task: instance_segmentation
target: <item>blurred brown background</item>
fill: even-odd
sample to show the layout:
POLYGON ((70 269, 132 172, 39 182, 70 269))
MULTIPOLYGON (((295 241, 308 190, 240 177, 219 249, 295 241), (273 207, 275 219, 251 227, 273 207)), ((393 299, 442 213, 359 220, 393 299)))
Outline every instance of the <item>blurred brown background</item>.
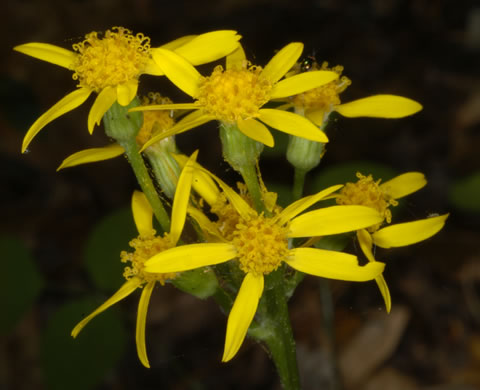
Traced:
MULTIPOLYGON (((20 154, 21 139, 35 118, 76 87, 69 71, 12 51, 14 45, 34 41, 51 43, 68 49, 88 32, 123 26, 150 36, 156 46, 178 37, 218 29, 236 29, 249 57, 263 66, 277 49, 292 41, 304 41, 306 54, 315 54, 318 60, 343 65, 352 84, 342 96, 343 102, 381 92, 407 96, 424 104, 424 110, 411 118, 396 120, 337 118, 329 134, 330 144, 323 164, 313 173, 342 162, 366 160, 387 165, 399 173, 416 169, 426 174, 430 185, 409 199, 403 211, 405 220, 423 218, 430 213, 452 212, 445 229, 434 238, 414 246, 381 254, 388 265, 385 275, 392 291, 393 311, 386 316, 375 284, 331 283, 336 314, 335 333, 340 375, 336 375, 330 360, 331 348, 323 324, 318 280, 308 277, 291 300, 291 313, 304 389, 396 389, 463 390, 480 388, 480 257, 479 242, 480 213, 458 206, 449 196, 456 181, 479 171, 480 127, 480 4, 474 1, 374 0, 361 2, 353 0, 174 1, 6 0, 0 5, 1 23, 0 114, 0 201, 2 206, 0 232, 20 239, 30 251, 45 284, 34 304, 0 342, 0 389, 46 389, 41 338, 51 316, 68 301, 96 292, 101 303, 109 294, 98 291, 83 268, 83 255, 88 234, 100 218, 128 204, 136 182, 123 158, 55 173, 55 169, 68 154, 90 147, 105 145, 108 141, 99 127, 90 137, 85 126, 91 101, 49 124, 32 143, 27 154, 20 154)), ((137 360, 134 343, 135 314, 138 295, 121 304, 127 331, 125 351, 95 389, 279 389, 274 369, 263 349, 248 340, 232 363, 220 364, 226 319, 212 301, 199 301, 168 287, 155 290, 148 318, 147 343, 152 369, 144 369, 137 360)), ((186 153, 200 147, 200 160, 221 175, 228 172, 224 163, 219 168, 220 150, 215 126, 178 138, 178 144, 186 153)), ((264 160, 264 177, 289 182, 293 171, 287 163, 264 160)), ((141 80, 141 92, 164 87, 181 103, 187 99, 164 82, 145 75, 141 80)), ((6 275, 18 281, 6 299, 22 294, 21 275, 6 275)))

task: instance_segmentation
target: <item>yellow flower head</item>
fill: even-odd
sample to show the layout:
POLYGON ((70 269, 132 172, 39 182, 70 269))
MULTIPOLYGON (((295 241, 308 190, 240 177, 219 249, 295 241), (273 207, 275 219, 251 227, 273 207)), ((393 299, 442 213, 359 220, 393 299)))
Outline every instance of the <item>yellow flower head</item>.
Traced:
POLYGON ((146 197, 143 193, 135 191, 132 197, 132 210, 135 223, 140 235, 131 241, 130 246, 135 250, 131 252, 123 251, 120 256, 123 263, 131 263, 126 266, 123 275, 127 281, 110 298, 89 315, 76 325, 71 334, 75 338, 83 328, 96 316, 132 293, 138 288, 142 289, 137 313, 136 338, 137 352, 140 360, 144 366, 149 367, 149 363, 146 352, 145 337, 145 328, 147 312, 150 296, 157 281, 162 285, 167 281, 176 277, 177 272, 157 273, 150 273, 145 268, 145 262, 153 256, 175 248, 182 232, 186 217, 186 211, 192 183, 193 162, 196 157, 196 152, 187 162, 179 178, 172 209, 172 219, 170 231, 162 236, 157 236, 152 224, 153 211, 146 197))
POLYGON ((300 74, 281 80, 296 62, 303 49, 303 44, 297 42, 285 46, 273 57, 265 67, 253 65, 247 60, 241 46, 227 57, 225 69, 218 65, 210 76, 204 77, 191 65, 182 58, 171 51, 159 50, 154 54, 166 75, 181 89, 195 99, 194 103, 161 106, 155 105, 148 107, 136 107, 131 111, 159 110, 175 108, 195 109, 168 132, 152 139, 152 143, 163 137, 184 132, 212 120, 217 120, 230 124, 235 124, 243 134, 270 147, 274 145, 273 138, 265 124, 283 132, 318 142, 328 142, 326 135, 308 120, 301 116, 283 110, 264 108, 265 104, 271 100, 288 97, 329 83, 338 78, 338 74, 334 71, 320 70, 300 74))
MULTIPOLYGON (((165 132, 174 126, 175 120, 172 111, 146 111, 143 115, 143 123, 136 138, 138 145, 141 147, 154 136, 160 133, 165 132)), ((148 96, 142 98, 142 105, 146 106, 152 104, 172 104, 172 101, 168 97, 163 97, 158 93, 149 92, 148 96)))
POLYGON ((270 94, 272 87, 272 83, 267 79, 261 76, 262 67, 249 65, 245 62, 241 67, 224 70, 222 66, 217 66, 211 75, 203 79, 199 86, 197 98, 197 105, 204 107, 205 114, 214 116, 218 120, 229 123, 233 123, 237 121, 251 118, 255 118, 259 116, 259 109, 270 100, 270 94))
POLYGON ((98 32, 92 32, 86 35, 84 41, 73 45, 73 49, 78 55, 70 66, 74 72, 73 79, 78 80, 80 88, 88 88, 98 93, 108 87, 115 87, 138 79, 151 59, 150 46, 150 39, 141 33, 133 35, 131 31, 122 27, 113 27, 112 30, 107 30, 100 38, 98 32))
POLYGON ((283 100, 288 103, 282 106, 283 109, 295 108, 295 112, 303 114, 318 126, 322 126, 333 110, 346 117, 367 117, 390 118, 399 118, 412 115, 421 110, 422 106, 415 101, 404 97, 393 95, 375 95, 350 102, 342 104, 339 95, 351 84, 351 80, 345 76, 341 76, 343 70, 343 66, 338 65, 332 68, 328 68, 328 63, 324 62, 320 66, 312 57, 308 62, 308 66, 303 62, 297 63, 286 76, 293 76, 303 72, 309 72, 317 70, 329 70, 338 74, 338 78, 327 84, 320 87, 309 90, 283 100))
POLYGON ((333 108, 341 103, 339 94, 345 90, 352 82, 345 76, 341 76, 343 70, 343 66, 338 65, 332 68, 328 68, 328 63, 324 62, 320 65, 314 61, 307 71, 316 70, 325 70, 332 71, 338 74, 338 79, 324 85, 291 97, 292 103, 295 108, 304 110, 305 111, 319 110, 329 114, 333 108))
MULTIPOLYGON (((448 214, 411 222, 397 224, 379 229, 384 221, 391 223, 392 215, 389 207, 398 205, 397 200, 419 190, 425 186, 427 182, 423 174, 418 172, 408 172, 383 183, 379 180, 375 181, 371 175, 367 176, 357 173, 358 181, 354 183, 347 183, 335 197, 338 204, 345 205, 363 205, 377 210, 383 218, 382 222, 357 230, 357 239, 364 254, 371 263, 376 261, 373 252, 373 244, 385 248, 407 246, 430 238, 442 229, 448 216, 448 214)), ((391 299, 388 287, 382 275, 378 275, 375 279, 385 302, 387 313, 391 308, 391 299)))
POLYGON ((157 281, 163 286, 167 280, 174 279, 176 275, 175 273, 157 274, 151 274, 144 271, 145 265, 143 263, 156 254, 173 247, 172 243, 167 233, 163 236, 157 236, 154 228, 149 235, 141 234, 136 238, 132 240, 129 244, 134 250, 133 252, 122 251, 120 255, 122 263, 130 263, 130 266, 126 266, 123 275, 127 281, 133 278, 139 278, 145 283, 157 281))
POLYGON ((74 72, 73 79, 78 81, 77 90, 68 94, 34 122, 23 140, 22 151, 23 153, 37 133, 50 122, 84 103, 93 91, 98 95, 88 115, 88 129, 91 134, 95 125, 100 123, 103 116, 116 100, 121 106, 127 106, 137 94, 139 77, 143 74, 164 75, 155 56, 157 50, 173 51, 184 60, 196 65, 216 60, 226 55, 236 49, 240 38, 235 31, 216 31, 196 36, 183 37, 158 48, 151 47, 149 38, 140 33, 134 35, 131 31, 122 27, 114 27, 104 33, 92 32, 86 35, 83 41, 73 45, 73 51, 49 44, 34 42, 16 46, 14 50, 68 69, 74 72))
POLYGON ((193 185, 198 193, 207 193, 205 200, 214 205, 223 194, 231 207, 220 215, 230 214, 228 220, 237 223, 225 225, 221 218, 216 225, 197 210, 189 209, 189 213, 208 234, 217 238, 215 243, 195 244, 178 247, 159 253, 146 262, 146 271, 153 273, 179 272, 236 259, 245 276, 228 319, 224 354, 221 361, 228 361, 234 357, 242 343, 255 313, 264 288, 264 277, 284 263, 299 271, 328 278, 355 281, 364 281, 373 279, 383 271, 383 266, 377 262, 360 267, 356 257, 349 254, 313 248, 301 248, 289 249, 288 242, 290 238, 320 236, 356 230, 379 223, 383 218, 376 210, 363 206, 336 206, 324 208, 300 214, 314 204, 338 190, 341 186, 333 186, 314 195, 305 197, 293 203, 283 210, 272 206, 273 216, 257 213, 244 198, 233 190, 222 181, 196 164, 193 179, 193 185), (209 180, 203 180, 201 175, 196 174, 196 170, 214 180, 220 188, 216 195, 209 180))
MULTIPOLYGON (((390 223, 392 214, 389 208, 391 206, 397 206, 398 202, 389 195, 387 187, 383 187, 380 185, 381 179, 374 181, 372 175, 366 176, 363 175, 359 172, 356 173, 358 180, 356 183, 346 183, 336 198, 336 202, 339 204, 348 205, 362 205, 374 208, 383 216, 387 223, 390 223)), ((368 228, 368 230, 372 232, 378 229, 380 225, 376 225, 368 228)))

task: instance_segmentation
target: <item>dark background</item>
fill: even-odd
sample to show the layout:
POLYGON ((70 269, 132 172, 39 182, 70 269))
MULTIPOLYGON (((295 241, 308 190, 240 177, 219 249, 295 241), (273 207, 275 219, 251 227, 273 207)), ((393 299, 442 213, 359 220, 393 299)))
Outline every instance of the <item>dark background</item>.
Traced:
MULTIPOLYGON (((136 182, 123 158, 55 173, 60 162, 73 152, 108 143, 100 126, 91 137, 86 128, 88 111, 93 100, 51 123, 34 139, 27 154, 20 154, 21 140, 35 118, 76 87, 69 71, 12 51, 14 45, 38 40, 68 48, 89 32, 123 26, 150 36, 154 47, 186 34, 196 34, 217 29, 236 29, 243 37, 242 42, 249 58, 263 66, 279 48, 292 41, 304 41, 306 54, 315 54, 318 60, 343 65, 352 84, 341 96, 343 102, 377 93, 399 94, 420 101, 425 109, 415 116, 398 120, 337 118, 329 130, 330 143, 323 163, 311 177, 337 164, 361 160, 384 164, 399 173, 411 170, 424 171, 430 183, 424 190, 410 197, 402 212, 405 220, 423 218, 431 213, 452 212, 445 228, 434 238, 411 247, 378 254, 388 265, 385 275, 392 291, 393 311, 387 317, 375 284, 331 283, 336 314, 334 330, 341 378, 346 389, 471 389, 480 388, 480 316, 479 213, 452 200, 452 192, 458 182, 480 170, 480 118, 480 3, 472 1, 383 0, 252 1, 100 1, 6 1, 1 6, 0 130, 1 234, 19 239, 31 253, 45 286, 8 334, 3 334, 0 345, 0 389, 44 389, 47 382, 44 366, 44 334, 53 315, 67 302, 94 293, 100 303, 111 293, 97 290, 83 266, 87 235, 101 218, 128 204, 136 182)), ((134 343, 135 314, 138 294, 119 305, 128 331, 124 351, 94 389, 231 389, 278 388, 275 371, 264 350, 248 340, 236 358, 228 364, 220 364, 226 319, 211 300, 202 302, 168 287, 155 290, 147 323, 147 347, 153 368, 145 370, 137 360, 134 343)), ((305 389, 333 389, 337 381, 329 358, 333 350, 324 330, 318 280, 307 277, 291 301, 291 314, 305 389)), ((187 153, 200 148, 200 160, 220 175, 231 173, 221 159, 215 125, 177 137, 179 146, 187 153)), ((287 163, 266 159, 262 164, 264 179, 289 182, 294 172, 287 163)), ((143 75, 140 93, 164 86, 178 102, 189 101, 163 81, 143 75)), ((23 293, 22 274, 6 274, 16 288, 8 291, 8 300, 23 293)))

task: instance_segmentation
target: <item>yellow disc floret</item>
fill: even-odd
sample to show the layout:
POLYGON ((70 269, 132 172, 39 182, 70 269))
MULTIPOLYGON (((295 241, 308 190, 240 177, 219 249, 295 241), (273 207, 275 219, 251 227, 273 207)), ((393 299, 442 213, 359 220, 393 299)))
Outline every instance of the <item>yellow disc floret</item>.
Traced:
POLYGON ((77 60, 72 67, 74 71, 73 79, 79 80, 79 87, 85 87, 98 92, 107 87, 114 87, 134 79, 138 79, 150 58, 150 38, 146 37, 141 33, 133 35, 131 31, 122 27, 114 27, 110 30, 108 30, 101 36, 96 32, 92 32, 86 35, 84 41, 73 45, 73 50, 79 54, 77 60))
MULTIPOLYGON (((154 136, 171 128, 175 123, 171 110, 152 110, 152 111, 143 111, 143 124, 138 133, 136 139, 138 144, 142 146, 154 136)), ((166 104, 172 104, 172 102, 169 98, 163 97, 158 93, 150 92, 147 96, 142 98, 142 105, 149 105, 153 104, 157 105, 166 104)))
POLYGON ((137 277, 141 279, 145 282, 158 281, 162 285, 164 285, 166 280, 170 280, 176 277, 176 273, 149 273, 144 271, 146 261, 158 253, 174 247, 174 246, 168 234, 166 234, 162 237, 156 236, 155 230, 151 230, 151 234, 145 235, 147 234, 140 235, 136 238, 130 241, 129 245, 134 248, 133 252, 122 251, 120 255, 123 263, 131 262, 131 266, 126 266, 123 275, 127 281, 133 277, 137 277))
MULTIPOLYGON (((391 212, 389 208, 391 206, 397 206, 398 202, 382 189, 380 185, 381 179, 374 181, 371 175, 365 176, 358 172, 356 175, 359 180, 355 183, 347 183, 342 189, 336 199, 336 202, 341 205, 361 205, 373 208, 383 215, 387 223, 391 223, 391 212)), ((380 224, 368 228, 369 232, 374 232, 379 228, 380 224)))
POLYGON ((315 88, 294 96, 292 99, 294 106, 306 109, 317 109, 326 112, 332 111, 333 107, 341 103, 339 95, 342 92, 351 84, 351 81, 345 76, 340 77, 343 70, 343 66, 336 66, 332 68, 328 68, 328 63, 324 61, 320 67, 316 62, 311 66, 310 70, 332 71, 338 74, 339 78, 336 80, 319 87, 315 88))
POLYGON ((207 113, 212 115, 221 121, 232 123, 238 120, 242 120, 257 117, 259 109, 267 102, 269 101, 272 84, 268 80, 261 76, 262 67, 245 65, 244 67, 224 70, 222 66, 216 66, 211 76, 202 79, 197 98, 197 103, 202 106, 207 113))
POLYGON ((242 219, 237 225, 233 235, 233 244, 236 248, 241 269, 245 272, 257 275, 267 274, 277 269, 285 258, 288 252, 288 248, 287 235, 288 229, 273 222, 274 221, 261 215, 247 221, 242 219))
POLYGON ((218 230, 221 233, 222 237, 229 241, 233 240, 233 234, 240 219, 240 216, 237 211, 232 204, 227 202, 226 196, 222 193, 217 197, 217 199, 211 207, 211 212, 217 215, 218 219, 216 223, 218 230))

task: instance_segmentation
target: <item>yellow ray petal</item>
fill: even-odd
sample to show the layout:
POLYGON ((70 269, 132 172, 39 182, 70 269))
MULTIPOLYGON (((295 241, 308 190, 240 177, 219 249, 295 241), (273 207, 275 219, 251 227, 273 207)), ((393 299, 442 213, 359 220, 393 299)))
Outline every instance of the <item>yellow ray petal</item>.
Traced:
POLYGON ((281 49, 269 62, 264 68, 261 75, 270 81, 270 82, 275 83, 285 75, 293 66, 296 62, 300 56, 303 50, 303 44, 299 42, 292 42, 281 49))
POLYGON ((174 51, 179 47, 189 42, 198 35, 188 35, 176 39, 165 44, 160 46, 161 48, 174 51))
POLYGON ((305 116, 316 125, 320 127, 325 124, 324 123, 325 119, 325 111, 323 110, 318 109, 314 110, 307 110, 305 116))
POLYGON ((39 131, 43 129, 48 123, 81 105, 88 98, 92 91, 85 88, 80 88, 68 94, 37 119, 29 129, 23 140, 22 149, 22 154, 27 149, 30 143, 39 131))
POLYGON ((257 212, 251 207, 248 204, 244 199, 225 183, 220 179, 212 173, 205 169, 202 169, 203 171, 215 180, 224 193, 227 198, 236 210, 244 219, 248 219, 252 216, 256 216, 257 212))
POLYGON ((160 67, 165 74, 176 86, 189 95, 193 97, 197 96, 198 86, 202 76, 198 72, 191 64, 180 55, 172 51, 159 48, 152 52, 152 56, 157 65, 160 67))
POLYGON ((375 95, 336 106, 335 110, 345 117, 366 117, 389 118, 400 118, 415 114, 422 109, 422 105, 415 101, 404 97, 393 95, 375 95))
POLYGON ((66 158, 57 169, 57 171, 66 168, 88 163, 102 161, 117 157, 123 154, 125 151, 123 147, 116 143, 100 148, 94 148, 83 150, 79 152, 73 154, 66 158))
POLYGON ((327 188, 313 195, 307 196, 298 200, 291 204, 282 211, 278 216, 274 218, 282 225, 289 221, 308 208, 317 202, 321 200, 332 193, 343 187, 343 185, 335 185, 327 188))
POLYGON ((449 214, 428 218, 412 222, 402 223, 389 226, 377 231, 372 235, 374 244, 383 248, 399 247, 413 244, 427 239, 434 235, 442 229, 449 214))
POLYGON ((252 118, 245 120, 237 120, 238 129, 244 134, 248 137, 254 140, 270 147, 274 147, 274 140, 272 134, 268 130, 265 125, 256 120, 252 118))
POLYGON ((104 115, 110 108, 114 104, 117 99, 117 92, 116 88, 112 87, 106 87, 99 93, 96 99, 89 112, 88 119, 88 130, 92 135, 95 125, 99 125, 104 115))
POLYGON ((117 86, 117 99, 119 104, 123 106, 127 106, 135 97, 137 93, 138 87, 138 80, 134 79, 132 79, 125 83, 121 84, 117 86))
POLYGON ((220 194, 220 192, 218 188, 212 180, 205 172, 200 170, 197 167, 194 172, 193 179, 193 186, 196 192, 211 206, 215 203, 217 199, 220 194))
MULTIPOLYGON (((211 177, 205 172, 203 167, 197 163, 193 162, 194 169, 193 178, 193 187, 195 190, 209 205, 213 205, 216 201, 220 193, 219 189, 211 177)), ((188 160, 188 157, 182 154, 173 154, 173 156, 179 165, 183 168, 188 160)))
POLYGON ((93 312, 78 323, 72 331, 71 336, 75 338, 90 320, 113 305, 129 295, 142 284, 142 280, 136 277, 134 277, 124 283, 117 292, 116 292, 105 302, 101 305, 93 312))
MULTIPOLYGON (((143 74, 147 74, 155 76, 162 76, 165 74, 164 73, 161 68, 157 65, 153 59, 150 59, 145 65, 145 67, 142 72, 143 74)), ((154 50, 156 49, 151 49, 154 50)))
POLYGON ((146 350, 145 336, 146 324, 146 320, 150 298, 156 281, 152 281, 147 283, 143 288, 139 302, 137 313, 136 334, 136 344, 138 357, 141 362, 145 367, 150 368, 150 366, 147 355, 146 350))
POLYGON ((379 223, 383 220, 383 216, 378 213, 375 209, 365 206, 348 205, 333 206, 311 211, 299 216, 292 220, 289 226, 290 229, 288 237, 304 237, 330 235, 352 231, 368 227, 379 223))
POLYGON ((299 271, 313 275, 332 279, 361 282, 371 280, 378 276, 383 272, 385 264, 378 262, 370 262, 364 266, 359 266, 357 257, 346 253, 313 248, 297 248, 289 251, 289 255, 285 261, 293 268, 299 271))
POLYGON ((225 241, 222 236, 216 224, 211 221, 203 212, 193 207, 188 207, 187 211, 190 216, 197 222, 203 232, 205 232, 215 237, 219 241, 225 241))
POLYGON ((135 224, 140 235, 147 236, 152 233, 153 225, 152 223, 153 211, 151 206, 143 192, 135 190, 132 196, 131 204, 132 212, 135 224))
POLYGON ((327 143, 328 139, 324 132, 307 119, 304 117, 290 112, 274 109, 259 109, 259 119, 264 122, 269 126, 286 133, 318 142, 327 143))
POLYGON ((363 229, 361 229, 357 231, 357 239, 360 245, 360 247, 362 251, 367 258, 370 262, 376 261, 373 254, 372 250, 373 242, 372 238, 370 234, 367 230, 363 229))
POLYGON ((170 104, 152 105, 140 106, 129 109, 129 112, 144 111, 169 110, 178 110, 187 109, 185 110, 193 109, 191 110, 200 108, 199 107, 196 103, 179 103, 177 104, 170 104))
POLYGON ((143 146, 140 151, 144 150, 148 147, 165 138, 178 134, 185 132, 201 125, 210 121, 214 119, 212 116, 204 114, 200 110, 192 113, 186 116, 181 120, 174 126, 167 131, 161 133, 153 137, 147 142, 143 146))
POLYGON ((248 272, 243 281, 229 315, 227 324, 225 346, 222 362, 227 362, 233 358, 241 346, 244 340, 249 327, 253 319, 257 309, 259 301, 262 295, 264 287, 264 279, 263 275, 256 276, 248 272))
POLYGON ((195 151, 188 160, 182 170, 178 180, 173 203, 172 212, 172 218, 171 222, 170 235, 175 246, 181 234, 185 223, 187 208, 189 202, 193 177, 193 170, 194 172, 193 164, 195 161, 199 151, 195 151))
POLYGON ((78 54, 72 51, 54 45, 43 43, 33 42, 29 43, 20 45, 14 47, 14 50, 33 57, 71 70, 72 65, 75 61, 78 55, 78 54))
MULTIPOLYGON (((372 250, 373 242, 372 238, 369 232, 363 229, 357 231, 357 238, 360 245, 362 251, 370 262, 376 262, 372 250)), ((387 313, 389 313, 391 309, 391 297, 389 289, 383 275, 380 275, 375 278, 375 280, 384 300, 387 313)))
POLYGON ((282 80, 275 84, 271 92, 271 97, 272 99, 288 97, 319 87, 337 79, 338 79, 338 73, 331 71, 311 71, 309 72, 301 73, 282 80))
POLYGON ((245 53, 241 44, 239 44, 239 45, 236 50, 235 50, 226 57, 226 69, 232 69, 234 68, 241 69, 246 62, 246 57, 245 53))
POLYGON ((380 275, 375 278, 375 280, 383 298, 385 305, 387 313, 390 313, 391 309, 391 295, 387 284, 383 276, 384 275, 380 275))
POLYGON ((427 183, 426 179, 423 173, 417 172, 407 172, 381 184, 380 187, 387 194, 394 199, 398 199, 415 192, 424 187, 427 183))
POLYGON ((198 244, 190 244, 172 248, 162 252, 154 256, 145 263, 146 267, 144 271, 154 273, 160 273, 179 272, 216 264, 222 263, 236 257, 237 253, 234 246, 230 244, 220 243, 202 243, 198 244))
POLYGON ((184 58, 194 66, 218 60, 219 59, 234 51, 239 45, 238 41, 241 37, 234 30, 219 30, 202 34, 197 36, 188 42, 173 51, 184 58))

